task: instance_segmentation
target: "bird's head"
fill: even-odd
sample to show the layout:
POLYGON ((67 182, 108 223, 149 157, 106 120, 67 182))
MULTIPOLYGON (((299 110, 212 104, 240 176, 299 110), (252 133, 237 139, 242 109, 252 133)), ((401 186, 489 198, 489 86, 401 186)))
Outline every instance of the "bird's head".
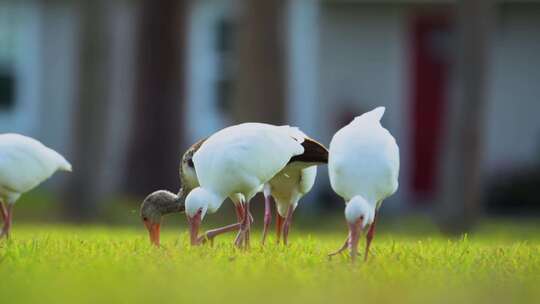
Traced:
POLYGON ((143 222, 149 233, 150 240, 154 245, 159 246, 160 242, 160 228, 162 217, 163 215, 171 213, 184 211, 184 202, 181 195, 176 195, 168 191, 162 190, 151 193, 146 197, 141 205, 140 212, 141 219, 143 222))
POLYGON ((348 202, 345 211, 345 216, 349 229, 350 242, 351 254, 352 259, 354 260, 357 254, 358 241, 362 230, 372 224, 374 220, 375 215, 375 211, 373 207, 361 196, 355 196, 348 202))
POLYGON ((186 214, 190 227, 191 245, 198 245, 198 233, 200 225, 207 212, 210 205, 216 201, 216 196, 210 192, 200 187, 197 187, 190 192, 186 198, 186 214))
POLYGON ((364 228, 372 223, 374 219, 374 211, 372 206, 361 196, 354 196, 348 203, 345 209, 345 216, 348 224, 357 224, 359 227, 364 228))

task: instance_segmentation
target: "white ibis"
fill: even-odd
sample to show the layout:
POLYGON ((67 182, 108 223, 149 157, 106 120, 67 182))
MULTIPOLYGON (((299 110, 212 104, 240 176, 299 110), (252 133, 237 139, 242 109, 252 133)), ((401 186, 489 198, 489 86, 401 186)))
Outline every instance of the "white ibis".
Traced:
POLYGON ((186 151, 182 157, 179 169, 181 186, 178 195, 165 190, 156 191, 147 196, 141 205, 140 214, 142 220, 149 233, 150 240, 155 246, 160 246, 160 228, 163 216, 169 214, 183 212, 184 210, 185 199, 188 193, 194 188, 199 186, 196 174, 193 168, 192 157, 194 152, 197 151, 204 140, 201 140, 193 145, 186 151))
POLYGON ((379 123, 385 111, 385 107, 379 107, 356 118, 352 122, 337 132, 332 139, 329 150, 329 159, 328 166, 331 185, 334 191, 346 201, 345 215, 349 228, 349 234, 342 248, 329 256, 337 254, 349 247, 351 258, 354 262, 357 255, 357 248, 361 230, 369 226, 369 230, 366 237, 365 259, 367 259, 371 242, 374 237, 377 213, 384 199, 395 193, 398 188, 399 162, 399 149, 393 136, 379 123))
MULTIPOLYGON (((283 237, 283 242, 286 246, 288 242, 288 235, 292 220, 293 213, 297 206, 300 199, 311 190, 314 184, 317 172, 317 167, 303 162, 291 162, 268 182, 265 188, 265 210, 264 225, 262 243, 264 244, 271 219, 269 195, 273 197, 276 203, 277 219, 276 225, 277 241, 279 243, 282 235, 283 237)), ((327 149, 321 146, 323 151, 327 149)))
POLYGON ((235 200, 239 200, 243 210, 243 218, 240 224, 240 232, 235 244, 245 241, 249 247, 250 218, 249 203, 252 197, 263 188, 264 184, 268 182, 290 162, 298 161, 318 163, 323 156, 311 150, 306 154, 303 144, 306 136, 296 128, 285 126, 276 126, 259 123, 245 123, 224 129, 209 137, 194 154, 193 161, 200 185, 189 193, 186 199, 185 208, 190 226, 191 241, 194 245, 199 243, 198 230, 201 222, 207 212, 213 213, 217 211, 226 197, 231 197, 235 200))
MULTIPOLYGON (((279 242, 282 235, 284 244, 287 245, 288 241, 288 235, 292 220, 293 213, 297 206, 300 199, 311 190, 315 181, 317 170, 316 165, 327 163, 328 159, 328 150, 321 144, 302 133, 304 139, 302 143, 305 152, 302 155, 293 157, 286 166, 264 185, 264 191, 257 191, 264 193, 265 203, 265 208, 262 244, 264 245, 271 220, 271 197, 273 197, 276 203, 277 215, 277 241, 279 242)), ((230 198, 236 207, 239 223, 243 216, 244 211, 241 204, 243 196, 237 193, 230 196, 230 198)), ((219 229, 209 231, 199 240, 212 239, 219 234, 233 230, 235 225, 230 225, 219 229)), ((235 242, 238 247, 242 239, 237 237, 235 242)), ((197 176, 193 167, 189 176, 197 176)), ((251 216, 248 212, 247 216, 251 216)))
MULTIPOLYGON (((163 216, 174 213, 179 213, 184 211, 186 195, 190 193, 193 188, 199 187, 198 179, 195 170, 192 158, 194 153, 200 148, 205 139, 203 139, 194 144, 186 151, 182 157, 179 169, 181 186, 177 195, 166 190, 159 190, 152 193, 146 197, 141 205, 140 214, 142 220, 149 233, 150 240, 155 246, 160 246, 160 228, 163 216)), ((217 232, 227 232, 223 229, 218 231, 208 231, 205 237, 201 237, 201 241, 208 238, 212 238, 217 232)), ((243 212, 239 204, 235 203, 237 206, 237 214, 239 221, 243 218, 243 212)), ((239 229, 240 224, 234 224, 228 231, 239 229)), ((231 199, 235 202, 239 202, 239 198, 235 195, 231 195, 231 199)))
MULTIPOLYGON (((282 231, 288 231, 293 211, 301 197, 309 191, 313 185, 316 174, 316 167, 312 164, 301 160, 306 158, 307 153, 311 153, 311 159, 316 161, 315 163, 327 163, 328 155, 327 149, 321 144, 304 135, 305 139, 302 143, 305 149, 304 156, 294 157, 290 160, 288 165, 267 183, 265 189, 265 211, 263 244, 271 219, 270 198, 273 194, 277 202, 278 216, 278 239, 282 231), (294 206, 291 210, 288 225, 284 221, 290 205, 294 206), (280 229, 285 225, 288 229, 280 229), (273 191, 269 190, 272 184, 273 191)), ((163 190, 157 191, 149 195, 143 202, 141 206, 141 217, 149 232, 151 242, 159 246, 159 232, 162 215, 184 211, 185 196, 193 189, 200 186, 193 162, 193 156, 198 150, 206 139, 203 139, 191 146, 184 154, 181 161, 180 170, 181 189, 177 195, 163 190)), ((238 222, 224 227, 207 231, 197 242, 212 241, 217 235, 239 229, 244 215, 244 210, 241 202, 245 199, 242 194, 236 193, 229 196, 235 207, 238 222)), ((245 240, 239 235, 234 243, 238 246, 245 240)))
POLYGON ((70 164, 65 158, 55 151, 45 146, 40 142, 34 139, 18 134, 0 134, 0 204, 1 214, 4 224, 0 237, 9 237, 12 224, 13 210, 13 206, 22 194, 31 190, 50 177, 58 170, 71 172, 72 168, 70 164))
POLYGON ((178 213, 184 211, 184 202, 185 196, 181 188, 179 193, 175 194, 165 190, 156 191, 147 196, 141 205, 140 214, 142 220, 149 233, 150 240, 155 246, 160 246, 160 229, 162 218, 165 215, 173 213, 178 213))

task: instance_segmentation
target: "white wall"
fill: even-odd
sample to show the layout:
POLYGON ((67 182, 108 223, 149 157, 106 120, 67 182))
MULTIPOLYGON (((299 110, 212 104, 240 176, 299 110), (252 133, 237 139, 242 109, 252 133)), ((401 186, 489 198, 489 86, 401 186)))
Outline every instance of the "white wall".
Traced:
POLYGON ((287 115, 286 120, 289 124, 298 126, 309 135, 314 137, 321 132, 320 125, 317 120, 317 108, 320 104, 318 87, 319 83, 319 40, 320 2, 317 0, 289 0, 287 8, 286 30, 287 54, 287 115))
POLYGON ((71 147, 72 121, 71 115, 76 92, 78 57, 77 34, 78 30, 77 11, 75 5, 67 5, 64 1, 54 4, 40 5, 41 21, 39 28, 39 42, 41 49, 39 60, 39 68, 40 85, 39 96, 34 100, 40 104, 40 121, 36 135, 46 144, 62 153, 69 159, 71 155, 71 147))
MULTIPOLYGON (((76 3, 60 2, 42 6, 41 43, 43 47, 41 56, 42 78, 40 137, 50 146, 55 148, 70 159, 72 154, 73 116, 74 107, 79 102, 77 98, 79 58, 79 8, 76 3)), ((105 165, 101 176, 99 188, 102 193, 107 194, 113 193, 122 186, 131 131, 133 106, 135 97, 134 85, 135 81, 136 22, 137 6, 125 1, 114 1, 107 5, 105 16, 106 44, 107 89, 106 96, 109 114, 102 119, 107 119, 108 130, 105 147, 105 165)))
POLYGON ((0 3, 0 9, 4 13, 3 18, 13 18, 13 27, 7 35, 11 35, 14 39, 14 48, 8 60, 13 68, 16 81, 15 96, 15 105, 13 109, 6 111, 0 111, 0 132, 16 132, 32 136, 39 135, 40 109, 39 89, 40 81, 40 71, 39 56, 40 52, 39 35, 39 31, 40 13, 38 4, 34 1, 16 2, 6 2, 0 3))
MULTIPOLYGON (((320 79, 319 92, 321 100, 320 111, 318 119, 323 127, 320 134, 322 142, 329 143, 331 137, 337 130, 337 122, 346 110, 366 111, 381 105, 388 107, 382 123, 395 135, 401 148, 402 168, 400 176, 403 186, 407 185, 403 181, 408 174, 407 153, 409 126, 408 122, 409 112, 408 108, 409 102, 407 65, 407 11, 404 6, 391 5, 337 4, 323 4, 321 12, 320 64, 320 79)), ((406 187, 402 187, 399 194, 395 199, 405 194, 406 187)))
POLYGON ((105 152, 105 166, 100 186, 106 194, 111 193, 123 186, 127 162, 127 156, 131 138, 131 132, 133 123, 132 119, 134 110, 135 98, 135 84, 136 66, 135 53, 137 49, 136 41, 137 33, 137 6, 128 1, 114 1, 109 4, 106 16, 109 30, 107 39, 108 51, 108 64, 109 74, 107 92, 109 111, 107 126, 109 126, 105 152))
MULTIPOLYGON (((385 123, 393 132, 400 133, 402 126, 401 120, 403 105, 407 102, 406 87, 404 71, 406 58, 406 11, 399 6, 388 6, 354 5, 342 4, 340 5, 324 5, 324 10, 322 14, 321 47, 320 92, 325 110, 323 120, 327 126, 333 127, 338 114, 338 110, 347 108, 347 104, 359 110, 369 110, 382 104, 388 107, 385 123)), ((328 129, 324 135, 328 140, 335 130, 328 129)))
POLYGON ((211 134, 220 129, 229 123, 226 117, 220 112, 217 102, 216 82, 218 78, 218 69, 219 59, 214 45, 216 25, 219 20, 234 13, 234 0, 200 0, 192 3, 189 21, 186 79, 187 79, 187 99, 184 117, 186 130, 186 141, 194 142, 211 134))
MULTIPOLYGON (((400 176, 402 186, 397 198, 407 198, 407 180, 409 176, 410 107, 407 22, 414 8, 401 5, 382 5, 334 3, 321 5, 320 74, 320 93, 319 120, 323 126, 320 136, 323 142, 328 142, 335 131, 335 122, 340 109, 367 110, 377 105, 387 105, 387 113, 383 122, 396 137, 401 149, 402 168, 400 176)), ((507 4, 499 6, 488 78, 488 110, 486 119, 485 156, 485 171, 490 176, 497 176, 497 173, 521 170, 540 163, 540 43, 540 4, 507 4)))
POLYGON ((486 161, 487 173, 491 175, 512 170, 520 170, 540 162, 540 4, 534 5, 505 5, 499 11, 495 34, 493 38, 494 47, 491 60, 492 66, 490 73, 488 93, 489 101, 486 129, 486 161))

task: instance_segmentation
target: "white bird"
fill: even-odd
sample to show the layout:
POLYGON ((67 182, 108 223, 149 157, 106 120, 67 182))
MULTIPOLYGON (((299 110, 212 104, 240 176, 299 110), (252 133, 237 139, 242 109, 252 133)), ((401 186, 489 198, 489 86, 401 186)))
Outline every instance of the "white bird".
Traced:
POLYGON ((395 193, 398 189, 399 161, 399 149, 393 136, 379 123, 385 111, 385 107, 379 107, 356 118, 350 124, 344 127, 335 134, 330 144, 328 169, 331 185, 334 191, 346 201, 345 215, 349 228, 349 234, 342 248, 329 256, 337 254, 349 247, 352 261, 357 257, 357 248, 361 230, 369 226, 367 237, 365 256, 367 260, 370 245, 374 235, 377 213, 384 199, 395 193))
POLYGON ((287 126, 276 126, 259 123, 246 123, 223 129, 208 138, 195 153, 193 157, 193 162, 198 181, 200 186, 195 188, 187 195, 185 203, 186 214, 190 223, 190 231, 192 244, 199 244, 198 231, 201 222, 207 212, 213 213, 217 211, 226 197, 230 197, 243 207, 243 218, 240 224, 240 233, 235 243, 245 241, 249 246, 249 234, 251 222, 249 208, 249 201, 257 192, 289 163, 294 161, 319 163, 321 158, 316 149, 307 153, 303 145, 306 136, 296 128, 287 126))
POLYGON ((59 170, 71 172, 72 168, 70 164, 65 158, 55 151, 45 146, 40 142, 31 138, 17 134, 0 134, 0 198, 1 214, 4 221, 4 225, 0 237, 4 236, 9 237, 12 221, 12 210, 14 204, 22 194, 31 190, 47 179, 59 170))
MULTIPOLYGON (((191 146, 183 155, 180 164, 179 171, 181 187, 177 194, 164 190, 159 190, 152 193, 146 197, 141 205, 140 214, 142 220, 149 233, 150 242, 157 246, 160 246, 160 228, 163 216, 173 213, 185 212, 185 201, 186 197, 191 191, 191 190, 200 186, 193 162, 193 155, 200 147, 206 139, 202 139, 191 146)), ((237 193, 229 197, 235 206, 238 221, 239 222, 222 228, 207 231, 204 236, 199 237, 198 243, 208 240, 213 241, 214 237, 222 233, 237 230, 244 216, 243 206, 240 204, 243 196, 237 193)))
MULTIPOLYGON (((316 165, 302 161, 298 157, 292 159, 287 165, 266 184, 263 191, 265 199, 264 231, 262 243, 264 244, 271 218, 270 196, 274 196, 277 203, 278 221, 277 229, 278 242, 283 230, 285 244, 287 239, 285 231, 289 230, 292 214, 302 196, 309 192, 314 183, 316 175, 316 165), (289 212, 289 220, 285 221, 289 212), (285 225, 286 229, 282 229, 285 225)), ((183 154, 179 170, 181 184, 181 188, 177 195, 165 190, 156 191, 146 197, 141 206, 141 217, 148 231, 152 243, 159 246, 159 233, 162 216, 167 214, 180 212, 184 211, 185 197, 195 188, 200 186, 192 158, 206 139, 203 139, 194 144, 183 154)), ((214 237, 223 233, 237 230, 244 216, 244 212, 242 204, 243 194, 236 193, 229 196, 235 207, 238 223, 208 231, 198 239, 200 243, 208 240, 213 241, 214 237)), ((304 154, 311 153, 311 160, 317 159, 316 164, 328 162, 328 150, 321 144, 304 135, 305 139, 302 144, 305 148, 304 154)), ((242 239, 238 238, 236 242, 238 246, 242 239)))
MULTIPOLYGON (((284 244, 288 245, 288 236, 292 220, 293 213, 297 206, 300 199, 312 189, 317 175, 317 166, 300 162, 291 162, 267 183, 265 189, 265 212, 262 242, 264 245, 271 218, 269 196, 274 198, 276 204, 277 216, 276 228, 277 236, 277 242, 279 243, 282 235, 284 244)), ((320 152, 324 155, 324 149, 320 152)))

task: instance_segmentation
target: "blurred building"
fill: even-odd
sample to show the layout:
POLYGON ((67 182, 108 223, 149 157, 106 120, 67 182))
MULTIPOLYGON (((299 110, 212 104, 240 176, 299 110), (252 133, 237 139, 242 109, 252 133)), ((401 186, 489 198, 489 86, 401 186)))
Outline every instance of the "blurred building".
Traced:
MULTIPOLYGON (((402 152, 401 190, 389 206, 421 206, 431 201, 436 190, 442 134, 446 117, 445 107, 450 96, 453 48, 454 18, 453 1, 431 0, 342 1, 338 0, 288 0, 282 25, 286 54, 286 121, 298 126, 327 145, 333 133, 356 115, 380 105, 388 106, 383 124, 396 136, 402 152)), ((73 125, 72 111, 77 101, 77 91, 86 84, 79 82, 80 8, 74 1, 0 1, 0 132, 18 132, 34 136, 68 155, 72 153, 73 125)), ((485 130, 485 177, 489 180, 540 164, 540 120, 536 118, 540 107, 540 3, 514 0, 497 2, 495 25, 489 59, 488 82, 488 109, 485 130)), ((238 16, 242 12, 241 1, 199 0, 190 2, 187 28, 187 46, 184 71, 186 78, 186 101, 177 118, 184 123, 184 146, 231 123, 232 89, 238 68, 235 39, 239 27, 238 16)), ((138 9, 137 1, 108 1, 105 15, 107 76, 108 130, 105 141, 107 166, 101 179, 104 192, 118 191, 126 176, 126 161, 134 124, 151 122, 132 121, 136 88, 134 80, 138 9)), ((318 194, 326 190, 327 176, 321 170, 318 194)))

